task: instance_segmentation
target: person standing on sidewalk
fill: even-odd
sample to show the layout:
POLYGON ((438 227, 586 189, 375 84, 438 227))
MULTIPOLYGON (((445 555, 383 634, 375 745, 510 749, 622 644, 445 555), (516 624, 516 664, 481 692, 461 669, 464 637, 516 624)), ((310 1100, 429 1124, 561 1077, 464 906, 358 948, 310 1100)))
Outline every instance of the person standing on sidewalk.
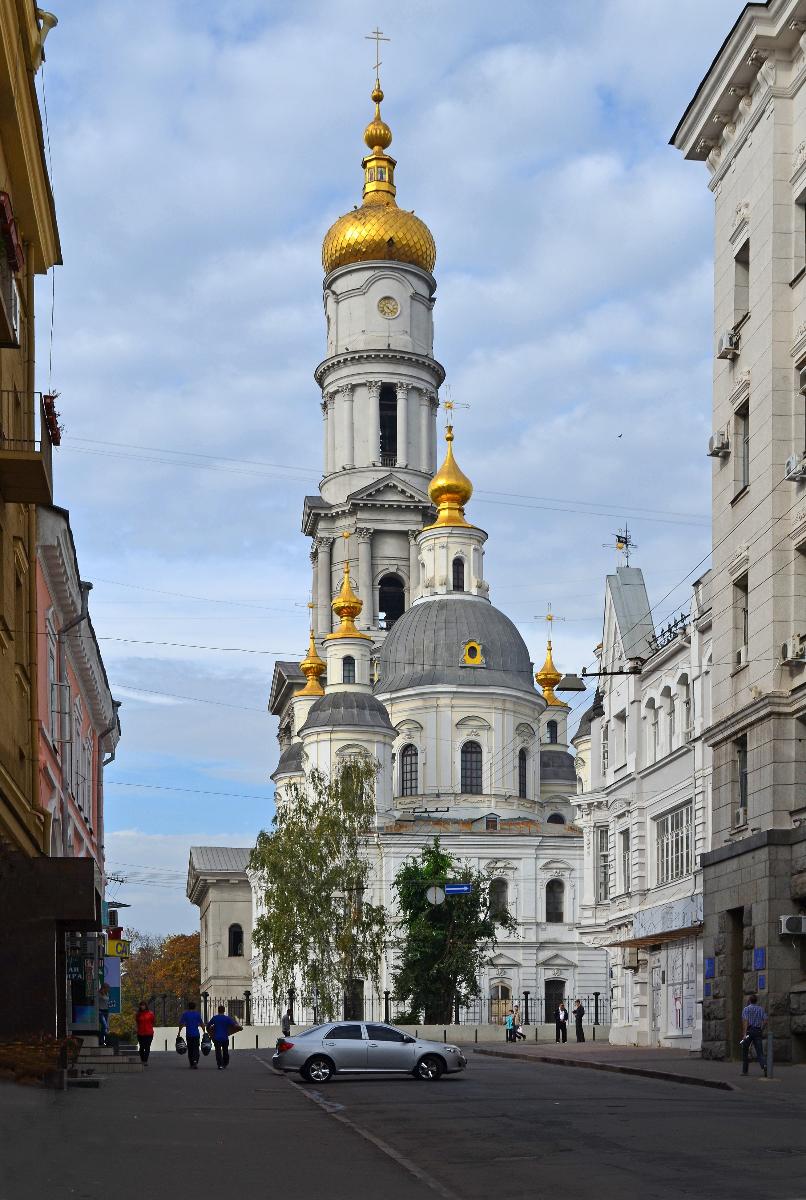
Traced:
POLYGON ((556 1032, 556 1042, 567 1043, 567 1033, 568 1011, 563 1000, 561 1001, 556 1010, 554 1015, 556 1032))
POLYGON ((511 1008, 505 1017, 505 1039, 508 1043, 514 1041, 514 1016, 513 1011, 511 1008))
POLYGON ((214 1044, 217 1068, 224 1069, 229 1065, 229 1036, 242 1030, 242 1026, 233 1018, 225 1013, 225 1005, 219 1005, 217 1014, 211 1018, 206 1027, 212 1038, 214 1044))
POLYGON ((186 1028, 186 1035, 188 1059, 190 1069, 197 1069, 200 1055, 201 1030, 203 1026, 203 1020, 201 1014, 197 1011, 195 1001, 189 1001, 187 1010, 182 1013, 178 1028, 178 1036, 181 1036, 182 1028, 186 1028))
POLYGON ((767 1070, 763 1044, 763 1035, 767 1022, 767 1016, 764 1009, 757 1002, 757 996, 754 992, 748 996, 748 1003, 742 1011, 742 1074, 747 1076, 749 1068, 749 1049, 752 1044, 757 1059, 765 1077, 767 1070))
POLYGON ((145 1001, 141 1001, 136 1012, 136 1027, 139 1055, 142 1062, 147 1066, 154 1034, 155 1015, 149 1008, 145 1001))
POLYGON ((108 984, 104 983, 100 987, 98 997, 99 1023, 99 1045, 105 1047, 107 1044, 107 1038, 109 1031, 109 1017, 110 989, 108 984))
POLYGON ((573 1008, 573 1013, 575 1020, 576 1041, 580 1043, 585 1041, 585 1036, 583 1026, 583 1020, 585 1013, 584 1007, 577 998, 573 1008))
POLYGON ((292 1017, 292 1013, 290 1007, 283 1014, 281 1018, 281 1032, 284 1037, 288 1037, 291 1033, 292 1017))

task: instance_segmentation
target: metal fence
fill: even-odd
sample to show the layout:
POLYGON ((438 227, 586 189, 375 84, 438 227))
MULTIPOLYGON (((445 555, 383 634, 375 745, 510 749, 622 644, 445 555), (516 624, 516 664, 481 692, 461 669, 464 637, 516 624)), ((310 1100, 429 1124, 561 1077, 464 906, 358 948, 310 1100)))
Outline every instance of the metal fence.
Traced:
MULTIPOLYGON (((396 999, 388 992, 380 996, 346 996, 335 1019, 373 1021, 404 1024, 487 1025, 503 1025, 510 1010, 515 1009, 521 1025, 552 1024, 555 1018, 554 1003, 547 1005, 544 997, 528 994, 504 1000, 478 997, 465 1004, 446 998, 434 997, 418 1008, 396 999)), ((271 1026, 279 1025, 283 1013, 291 1007, 293 1024, 300 1026, 312 1025, 331 1018, 320 1007, 291 993, 285 1003, 278 1005, 263 997, 254 997, 247 991, 238 996, 217 997, 206 993, 195 1001, 206 1021, 223 1005, 226 1013, 245 1025, 271 1026)), ((188 999, 171 995, 152 996, 149 1002, 159 1024, 166 1026, 178 1025, 181 1014, 188 1005, 188 999)), ((579 997, 585 1011, 583 1022, 586 1026, 610 1023, 610 999, 608 995, 594 993, 579 997)), ((569 1005, 569 1025, 573 1025, 573 1014, 569 1005)))

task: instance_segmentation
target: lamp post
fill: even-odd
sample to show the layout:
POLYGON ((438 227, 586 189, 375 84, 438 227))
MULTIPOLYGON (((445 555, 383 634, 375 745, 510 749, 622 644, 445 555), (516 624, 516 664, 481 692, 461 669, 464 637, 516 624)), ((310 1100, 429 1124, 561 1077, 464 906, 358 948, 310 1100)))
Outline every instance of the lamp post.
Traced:
POLYGON ((243 992, 244 998, 244 1024, 249 1027, 252 1024, 251 1015, 251 991, 248 989, 243 992))
POLYGON ((524 989, 524 1008, 523 1021, 524 1025, 529 1025, 529 1005, 530 991, 524 989))

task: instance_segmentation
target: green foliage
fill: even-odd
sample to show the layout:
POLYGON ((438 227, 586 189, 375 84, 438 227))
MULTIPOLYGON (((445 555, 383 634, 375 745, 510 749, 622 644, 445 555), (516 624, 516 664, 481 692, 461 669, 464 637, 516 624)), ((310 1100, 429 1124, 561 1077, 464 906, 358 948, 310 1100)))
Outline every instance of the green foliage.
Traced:
POLYGON ((322 1016, 336 1017, 345 995, 352 995, 354 980, 370 980, 378 992, 380 967, 389 928, 385 909, 366 900, 373 872, 367 852, 375 811, 374 797, 378 763, 366 758, 349 760, 330 779, 320 771, 311 772, 304 784, 287 787, 281 809, 275 817, 273 832, 261 831, 250 859, 250 868, 257 876, 262 901, 253 932, 253 946, 261 954, 263 970, 269 980, 274 1003, 283 1007, 289 989, 302 990, 302 998, 309 1003, 316 999, 322 1016))
POLYGON ((396 998, 407 1002, 411 1014, 417 1021, 424 1011, 426 1023, 451 1022, 455 998, 464 1003, 479 993, 478 976, 488 954, 495 944, 497 926, 513 933, 518 928, 509 911, 490 912, 489 877, 456 859, 441 847, 437 837, 433 843, 424 847, 419 856, 407 859, 396 875, 394 883, 401 915, 400 934, 397 944, 399 959, 394 981, 396 998), (472 884, 471 894, 449 896, 442 905, 430 905, 426 895, 429 885, 443 886, 447 880, 472 884))

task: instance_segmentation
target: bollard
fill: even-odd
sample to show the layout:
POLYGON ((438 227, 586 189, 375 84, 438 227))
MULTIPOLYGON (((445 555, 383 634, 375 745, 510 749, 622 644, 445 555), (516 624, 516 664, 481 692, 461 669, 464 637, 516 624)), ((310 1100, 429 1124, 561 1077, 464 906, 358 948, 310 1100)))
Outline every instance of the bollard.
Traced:
POLYGON ((535 1041, 537 1044, 538 1040, 538 1027, 539 1026, 535 1025, 535 1041))
POLYGON ((443 1043, 447 1043, 447 1030, 443 1028, 443 1043))
POLYGON ((592 1040, 595 1041, 596 1039, 596 1026, 595 1024, 592 1028, 592 1040))
POLYGON ((768 1029, 767 1038, 767 1078, 769 1079, 773 1078, 774 1060, 774 1049, 772 1032, 768 1029))
POLYGON ((167 1053, 168 1046, 168 1042, 166 1038, 165 1040, 165 1050, 167 1053))
POLYGON ((474 1034, 474 1040, 477 1045, 478 1042, 478 1027, 475 1027, 474 1034))
POLYGON ((259 1049, 259 1036, 257 1033, 255 1036, 255 1042, 256 1050, 259 1049))

